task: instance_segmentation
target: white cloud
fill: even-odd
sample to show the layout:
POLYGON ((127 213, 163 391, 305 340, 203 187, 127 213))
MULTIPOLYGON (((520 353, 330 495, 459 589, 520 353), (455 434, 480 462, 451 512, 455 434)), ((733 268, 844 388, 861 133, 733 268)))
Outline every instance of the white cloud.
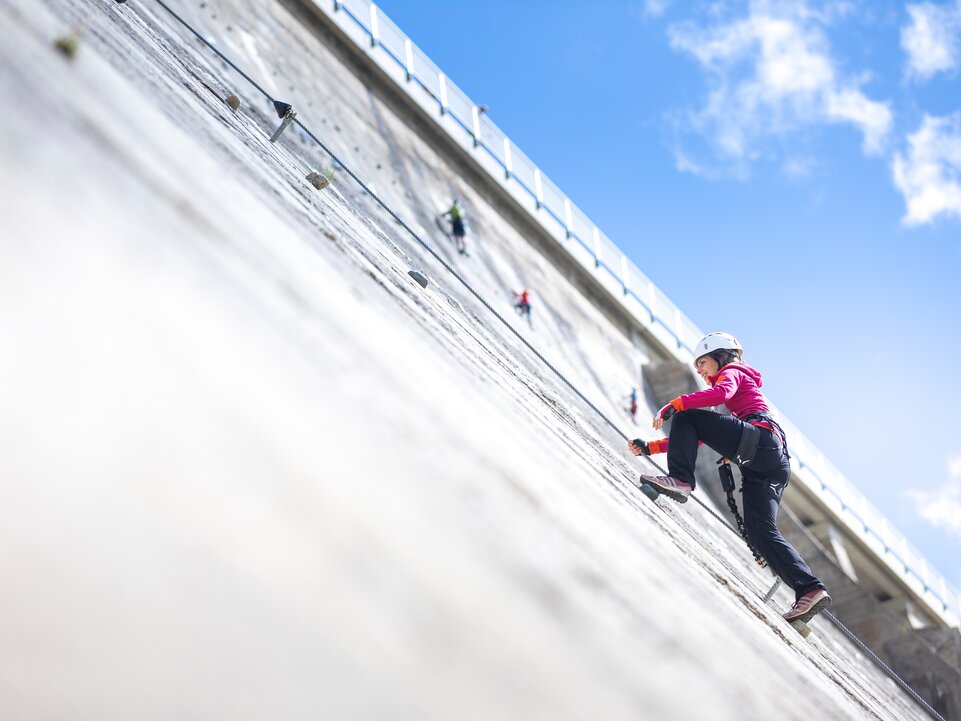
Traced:
POLYGON ((814 158, 797 156, 795 157, 790 157, 781 164, 781 173, 786 177, 799 180, 811 177, 817 164, 814 158))
POLYGON ((881 152, 884 140, 892 124, 892 115, 886 103, 880 103, 870 100, 859 91, 849 88, 830 91, 825 99, 825 112, 828 118, 838 121, 848 121, 860 129, 864 137, 863 148, 866 153, 877 154, 881 152))
POLYGON ((934 491, 911 491, 907 492, 908 497, 914 502, 918 514, 931 525, 939 529, 961 538, 961 455, 956 455, 948 458, 948 480, 946 484, 939 484, 934 491))
POLYGON ((842 123, 854 126, 863 136, 862 148, 866 154, 881 153, 893 119, 887 103, 872 100, 862 92, 859 80, 842 78, 830 54, 825 26, 851 11, 848 3, 832 3, 816 8, 804 0, 783 1, 755 0, 749 4, 746 16, 718 23, 706 28, 683 22, 669 27, 671 46, 692 55, 709 75, 709 93, 703 107, 684 116, 685 130, 706 139, 719 162, 743 170, 744 165, 766 154, 770 142, 819 123, 842 123))
POLYGON ((901 28, 901 45, 907 56, 908 74, 920 80, 926 80, 939 72, 948 72, 957 69, 961 60, 961 0, 955 0, 954 4, 938 5, 928 2, 907 6, 907 11, 910 17, 910 24, 901 28))
POLYGON ((903 221, 905 225, 914 226, 930 222, 943 215, 961 217, 961 111, 942 117, 924 116, 921 126, 916 132, 908 136, 908 151, 906 156, 900 153, 896 154, 892 163, 894 182, 904 197, 907 207, 903 221))
POLYGON ((643 14, 645 17, 656 18, 664 14, 672 2, 674 0, 643 0, 643 14))

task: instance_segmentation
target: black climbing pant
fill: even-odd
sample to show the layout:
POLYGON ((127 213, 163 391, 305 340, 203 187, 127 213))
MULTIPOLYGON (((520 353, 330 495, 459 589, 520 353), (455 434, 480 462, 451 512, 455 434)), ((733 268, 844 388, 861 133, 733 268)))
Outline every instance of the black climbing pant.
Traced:
MULTIPOLYGON (((751 541, 767 561, 770 567, 783 582, 794 590, 797 598, 817 587, 825 588, 824 584, 815 576, 796 550, 782 535, 775 524, 781 498, 790 478, 790 464, 778 438, 772 431, 761 428, 761 437, 754 460, 748 466, 742 466, 742 498, 745 530, 751 541)), ((703 409, 692 409, 675 413, 671 422, 668 450, 668 473, 676 479, 695 485, 694 471, 699 441, 725 457, 733 458, 736 454, 745 422, 734 417, 722 415, 703 409)))

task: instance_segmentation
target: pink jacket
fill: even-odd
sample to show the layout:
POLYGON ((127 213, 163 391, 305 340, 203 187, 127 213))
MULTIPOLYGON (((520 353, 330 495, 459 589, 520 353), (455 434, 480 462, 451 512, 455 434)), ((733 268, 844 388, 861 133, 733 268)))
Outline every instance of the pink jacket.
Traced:
POLYGON ((684 409, 713 407, 724 403, 734 416, 741 418, 756 412, 771 412, 760 389, 762 382, 761 372, 743 363, 733 363, 725 366, 714 376, 707 377, 712 387, 701 391, 680 396, 684 409))

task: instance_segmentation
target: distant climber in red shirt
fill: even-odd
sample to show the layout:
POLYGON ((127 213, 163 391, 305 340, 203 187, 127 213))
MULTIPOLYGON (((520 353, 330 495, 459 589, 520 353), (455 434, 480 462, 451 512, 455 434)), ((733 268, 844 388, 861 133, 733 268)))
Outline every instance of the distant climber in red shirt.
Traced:
POLYGON ((514 306, 516 311, 521 315, 526 317, 532 328, 531 311, 530 294, 529 290, 525 289, 519 293, 515 291, 511 291, 514 297, 514 306))
POLYGON ((684 502, 695 487, 694 469, 699 443, 706 445, 737 464, 741 468, 745 531, 748 537, 782 581, 796 592, 796 601, 791 610, 784 614, 785 619, 807 621, 832 603, 826 587, 812 572, 793 546, 785 539, 776 526, 777 512, 791 472, 785 434, 772 416, 766 400, 761 391, 761 373, 741 361, 743 347, 728 333, 711 333, 697 343, 695 369, 711 388, 675 398, 657 412, 652 426, 659 430, 665 422, 672 419, 669 439, 646 441, 637 438, 627 443, 634 456, 667 452, 669 476, 641 476, 642 480, 677 501, 684 502), (707 408, 725 404, 732 415, 721 415, 707 408))

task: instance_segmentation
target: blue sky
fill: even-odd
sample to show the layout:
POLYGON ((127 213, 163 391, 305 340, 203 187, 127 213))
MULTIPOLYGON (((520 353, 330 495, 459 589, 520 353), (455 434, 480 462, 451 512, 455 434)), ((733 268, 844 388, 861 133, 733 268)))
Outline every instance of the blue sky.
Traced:
POLYGON ((870 0, 701 2, 670 0, 451 3, 438 0, 385 0, 378 5, 476 102, 488 105, 491 119, 704 330, 728 330, 741 338, 751 363, 763 370, 770 398, 957 586, 961 587, 961 448, 956 377, 961 363, 961 56, 961 1, 909 3, 870 0))

